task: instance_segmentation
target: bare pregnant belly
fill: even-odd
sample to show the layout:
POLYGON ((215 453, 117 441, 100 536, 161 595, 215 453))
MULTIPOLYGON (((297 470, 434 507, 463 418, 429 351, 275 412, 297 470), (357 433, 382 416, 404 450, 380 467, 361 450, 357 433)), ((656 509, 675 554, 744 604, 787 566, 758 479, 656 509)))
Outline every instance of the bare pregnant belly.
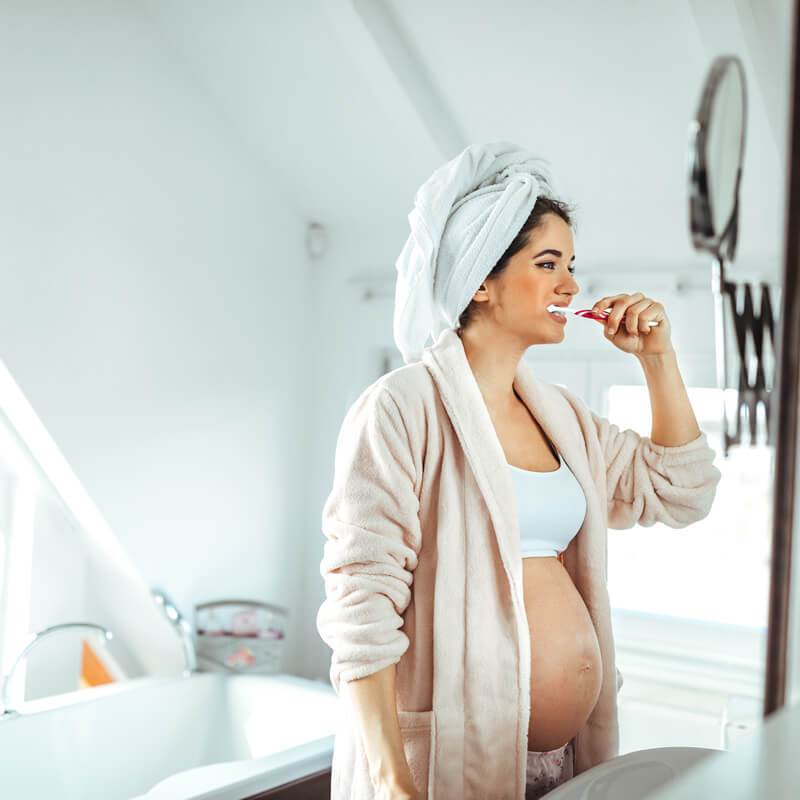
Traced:
POLYGON ((556 557, 530 557, 523 559, 523 593, 531 643, 531 710, 528 735, 528 750, 541 752, 555 749, 567 743, 583 725, 597 702, 602 682, 602 664, 598 640, 586 606, 566 570, 556 557))

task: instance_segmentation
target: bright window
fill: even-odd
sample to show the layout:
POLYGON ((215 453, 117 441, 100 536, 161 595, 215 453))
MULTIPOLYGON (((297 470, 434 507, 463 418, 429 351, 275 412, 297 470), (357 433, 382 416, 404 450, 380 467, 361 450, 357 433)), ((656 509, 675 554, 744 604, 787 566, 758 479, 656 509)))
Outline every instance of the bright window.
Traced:
MULTIPOLYGON (((710 513, 705 519, 678 530, 659 523, 648 528, 636 526, 627 530, 609 529, 608 582, 611 608, 761 629, 766 629, 769 578, 772 507, 772 449, 766 443, 750 447, 749 432, 744 435, 744 444, 730 448, 727 460, 722 454, 721 427, 722 392, 714 388, 686 388, 701 429, 717 454, 714 463, 722 474, 710 513)), ((651 430, 650 401, 647 386, 614 385, 607 389, 608 420, 649 438, 651 430)))

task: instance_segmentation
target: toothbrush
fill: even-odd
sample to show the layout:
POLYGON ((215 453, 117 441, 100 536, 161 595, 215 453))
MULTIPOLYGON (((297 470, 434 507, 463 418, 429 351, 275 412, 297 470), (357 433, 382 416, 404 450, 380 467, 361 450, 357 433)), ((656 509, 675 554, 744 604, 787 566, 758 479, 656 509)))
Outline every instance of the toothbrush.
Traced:
MULTIPOLYGON (((611 309, 599 313, 595 312, 590 309, 572 309, 551 304, 545 309, 551 312, 555 311, 569 313, 584 318, 590 318, 605 321, 608 317, 611 309)), ((659 326, 659 322, 655 321, 651 321, 647 324, 651 327, 659 326)))

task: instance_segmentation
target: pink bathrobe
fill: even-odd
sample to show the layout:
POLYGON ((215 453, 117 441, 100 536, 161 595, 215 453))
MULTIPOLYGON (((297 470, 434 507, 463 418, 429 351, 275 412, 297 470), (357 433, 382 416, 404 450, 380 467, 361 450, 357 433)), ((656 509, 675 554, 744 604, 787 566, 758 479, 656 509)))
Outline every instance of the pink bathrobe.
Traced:
MULTIPOLYGON (((333 651, 329 677, 338 695, 342 682, 364 677, 397 662, 397 710, 406 756, 421 796, 437 800, 523 800, 525 792, 530 698, 531 642, 523 599, 519 519, 509 466, 458 335, 446 328, 418 361, 382 376, 364 391, 347 412, 336 445, 334 485, 321 514, 326 541, 320 569, 327 593, 316 618, 318 632, 333 651)), ((573 739, 575 775, 618 755, 617 693, 623 679, 616 667, 607 583, 607 527, 622 529, 659 522, 680 529, 708 515, 720 476, 705 435, 678 447, 661 446, 629 429, 621 431, 564 388, 538 380, 526 360, 520 359, 513 386, 569 466, 586 494, 586 519, 564 553, 564 565, 586 605, 599 641, 603 672, 600 696, 588 719, 573 739)), ((345 721, 336 734, 332 767, 332 800, 367 800, 375 797, 365 753, 349 703, 344 701, 345 721)))

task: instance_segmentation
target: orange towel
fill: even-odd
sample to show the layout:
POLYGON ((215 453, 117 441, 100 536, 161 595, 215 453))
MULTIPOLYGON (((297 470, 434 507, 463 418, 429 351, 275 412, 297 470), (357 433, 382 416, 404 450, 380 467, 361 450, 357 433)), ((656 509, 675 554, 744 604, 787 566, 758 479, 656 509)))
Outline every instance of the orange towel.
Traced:
POLYGON ((101 660, 84 639, 82 650, 82 654, 81 673, 79 683, 79 688, 83 689, 91 686, 101 685, 113 682, 114 680, 101 660))

